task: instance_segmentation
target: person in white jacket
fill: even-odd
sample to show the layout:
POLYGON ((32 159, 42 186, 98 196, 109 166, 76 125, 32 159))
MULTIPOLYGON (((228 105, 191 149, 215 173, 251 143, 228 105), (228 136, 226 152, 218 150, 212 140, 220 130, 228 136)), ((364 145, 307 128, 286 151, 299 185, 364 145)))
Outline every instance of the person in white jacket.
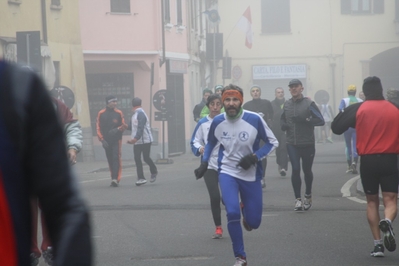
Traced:
POLYGON ((144 176, 142 163, 141 159, 141 155, 143 155, 143 158, 147 165, 149 165, 151 174, 150 183, 155 182, 158 172, 156 166, 150 157, 151 144, 153 141, 153 137, 152 135, 148 117, 141 106, 142 102, 140 98, 136 97, 132 100, 132 104, 134 113, 131 119, 131 140, 128 140, 127 143, 134 144, 133 152, 135 161, 138 180, 135 184, 138 186, 145 184, 147 181, 144 176))
MULTIPOLYGON (((217 163, 219 144, 217 144, 214 149, 210 158, 207 170, 204 175, 204 178, 210 198, 211 209, 214 222, 216 229, 212 239, 221 239, 223 232, 221 224, 221 208, 220 204, 221 200, 219 188, 218 175, 218 167, 217 163)), ((219 94, 212 94, 207 99, 206 105, 209 111, 209 114, 198 121, 192 136, 190 144, 193 154, 197 156, 203 155, 207 142, 209 129, 214 117, 220 114, 222 106, 221 97, 219 94)))

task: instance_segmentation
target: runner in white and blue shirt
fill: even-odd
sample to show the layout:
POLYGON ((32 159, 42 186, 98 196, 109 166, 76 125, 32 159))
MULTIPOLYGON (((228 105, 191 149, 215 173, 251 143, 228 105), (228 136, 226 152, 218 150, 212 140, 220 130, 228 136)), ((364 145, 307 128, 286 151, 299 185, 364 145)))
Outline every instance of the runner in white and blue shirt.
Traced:
MULTIPOLYGON (((218 163, 217 163, 219 143, 215 147, 209 160, 208 169, 204 174, 204 178, 210 198, 211 209, 214 222, 216 229, 212 238, 217 239, 222 238, 223 231, 221 224, 221 198, 219 189, 218 174, 218 163)), ((220 113, 222 108, 221 97, 219 94, 212 94, 207 99, 207 103, 206 105, 209 111, 209 114, 198 122, 193 133, 190 144, 192 151, 195 156, 203 155, 205 146, 207 143, 209 129, 214 117, 220 113)))
POLYGON ((236 265, 246 265, 246 254, 244 250, 243 235, 240 223, 242 208, 243 220, 243 225, 247 231, 258 228, 261 222, 262 214, 262 189, 261 185, 262 171, 261 159, 266 156, 278 146, 278 142, 274 135, 261 116, 253 112, 247 111, 242 109, 243 97, 242 89, 237 86, 231 84, 223 89, 222 100, 226 113, 216 116, 212 122, 208 136, 208 142, 205 148, 201 165, 195 172, 197 177, 203 175, 205 166, 206 167, 214 148, 219 142, 218 158, 219 182, 223 200, 226 208, 228 224, 228 229, 233 245, 234 256, 236 257, 236 265), (260 148, 260 140, 264 141, 265 145, 260 148))

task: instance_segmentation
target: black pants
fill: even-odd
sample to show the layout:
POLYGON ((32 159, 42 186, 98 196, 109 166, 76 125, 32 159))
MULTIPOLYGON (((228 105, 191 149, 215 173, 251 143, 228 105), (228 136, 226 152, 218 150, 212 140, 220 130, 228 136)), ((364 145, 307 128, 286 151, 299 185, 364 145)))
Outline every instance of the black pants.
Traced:
POLYGON ((276 137, 279 143, 279 145, 276 149, 276 162, 280 167, 282 169, 288 170, 288 157, 286 141, 286 137, 285 133, 283 133, 279 135, 276 135, 276 137))
POLYGON ((112 179, 114 179, 120 181, 121 175, 121 140, 117 141, 119 142, 109 143, 108 142, 109 146, 105 151, 112 179))
POLYGON ((207 187, 210 198, 211 209, 214 222, 215 226, 220 226, 221 224, 221 210, 220 203, 221 199, 219 187, 218 176, 218 172, 215 170, 209 169, 205 172, 204 177, 204 179, 207 187))
POLYGON ((315 152, 315 148, 314 144, 305 146, 298 146, 287 144, 287 148, 291 163, 292 167, 292 173, 291 177, 292 185, 294 190, 295 198, 301 198, 301 185, 302 183, 300 174, 301 168, 300 160, 302 159, 302 166, 304 174, 305 183, 306 187, 305 194, 310 195, 312 191, 312 187, 313 177, 312 168, 315 152))
POLYGON ((133 150, 136 167, 137 175, 138 179, 145 179, 143 171, 143 167, 141 159, 141 154, 143 154, 143 158, 146 164, 149 165, 151 174, 157 174, 157 168, 154 163, 150 157, 151 143, 148 143, 144 144, 140 144, 134 145, 133 150))

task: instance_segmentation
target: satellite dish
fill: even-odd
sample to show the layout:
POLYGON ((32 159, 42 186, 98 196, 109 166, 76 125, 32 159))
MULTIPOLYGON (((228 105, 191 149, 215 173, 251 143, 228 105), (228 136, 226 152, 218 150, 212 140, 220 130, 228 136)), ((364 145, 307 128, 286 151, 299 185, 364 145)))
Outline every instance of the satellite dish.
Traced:
POLYGON ((72 108, 75 102, 75 97, 73 91, 69 88, 65 86, 56 86, 58 87, 54 87, 50 92, 51 95, 55 98, 61 101, 70 109, 72 108))

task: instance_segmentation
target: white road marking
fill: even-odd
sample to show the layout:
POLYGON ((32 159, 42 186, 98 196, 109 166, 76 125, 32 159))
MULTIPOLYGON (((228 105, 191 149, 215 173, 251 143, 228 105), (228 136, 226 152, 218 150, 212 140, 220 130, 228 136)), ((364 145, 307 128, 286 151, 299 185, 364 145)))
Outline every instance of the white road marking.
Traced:
POLYGON ((363 204, 367 203, 366 201, 359 199, 356 197, 352 197, 350 191, 351 186, 360 179, 360 175, 358 176, 356 176, 350 179, 343 185, 341 189, 342 197, 348 198, 348 199, 358 203, 362 203, 363 204))

